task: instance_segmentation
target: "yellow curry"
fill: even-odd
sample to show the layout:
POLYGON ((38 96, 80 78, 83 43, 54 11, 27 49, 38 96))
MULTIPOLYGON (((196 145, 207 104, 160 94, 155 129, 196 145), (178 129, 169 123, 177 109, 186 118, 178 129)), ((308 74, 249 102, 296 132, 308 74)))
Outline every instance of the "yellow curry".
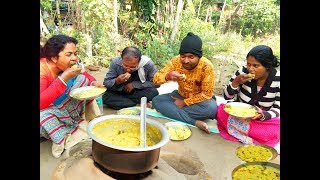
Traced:
POLYGON ((242 160, 248 162, 261 161, 266 162, 271 159, 273 155, 271 151, 267 148, 260 146, 250 145, 246 145, 248 146, 243 146, 237 150, 236 155, 242 160))
MULTIPOLYGON (((103 121, 97 124, 92 128, 92 132, 97 138, 106 143, 118 146, 131 148, 140 146, 140 121, 129 119, 118 119, 103 121)), ((146 140, 147 146, 152 146, 160 142, 162 138, 162 135, 159 129, 153 125, 146 123, 146 140)))
POLYGON ((251 179, 258 180, 279 180, 280 178, 280 170, 271 167, 259 165, 247 165, 243 167, 242 167, 235 171, 232 177, 233 180, 247 180, 251 179))

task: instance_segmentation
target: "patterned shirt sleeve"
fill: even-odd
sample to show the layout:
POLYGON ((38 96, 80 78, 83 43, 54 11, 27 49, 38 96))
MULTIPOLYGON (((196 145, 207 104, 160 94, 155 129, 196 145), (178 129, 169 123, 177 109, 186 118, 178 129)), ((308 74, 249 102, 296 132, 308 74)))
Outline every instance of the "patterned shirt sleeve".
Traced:
POLYGON ((159 85, 160 85, 167 82, 167 80, 165 78, 168 72, 173 71, 175 68, 173 64, 173 61, 178 57, 175 57, 173 58, 166 64, 164 68, 161 69, 154 74, 153 80, 154 84, 159 85))

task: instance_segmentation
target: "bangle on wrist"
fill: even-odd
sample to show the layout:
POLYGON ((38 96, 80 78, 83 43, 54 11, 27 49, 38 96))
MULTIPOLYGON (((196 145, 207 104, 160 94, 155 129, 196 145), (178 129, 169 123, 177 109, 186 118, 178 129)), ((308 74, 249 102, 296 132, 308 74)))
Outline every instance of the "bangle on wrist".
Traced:
POLYGON ((237 90, 237 88, 233 87, 231 82, 230 86, 233 90, 237 90))

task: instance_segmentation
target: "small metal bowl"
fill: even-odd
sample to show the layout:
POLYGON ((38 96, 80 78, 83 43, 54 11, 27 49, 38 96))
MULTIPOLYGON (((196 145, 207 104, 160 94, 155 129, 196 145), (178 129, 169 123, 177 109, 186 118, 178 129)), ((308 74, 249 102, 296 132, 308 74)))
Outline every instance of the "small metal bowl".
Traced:
MULTIPOLYGON (((239 165, 233 169, 231 176, 232 176, 232 179, 234 179, 233 176, 234 178, 234 173, 239 169, 243 167, 247 167, 251 165, 260 165, 264 167, 269 167, 279 170, 280 173, 280 165, 275 163, 265 162, 249 162, 239 165)), ((280 177, 279 178, 280 180, 280 177)))
POLYGON ((243 159, 241 159, 238 155, 238 151, 242 148, 248 147, 251 146, 257 146, 265 148, 271 151, 272 155, 271 156, 267 161, 270 161, 274 159, 278 156, 278 152, 272 147, 266 145, 258 144, 249 144, 241 146, 236 149, 236 156, 242 160, 243 161, 248 162, 250 162, 243 159))

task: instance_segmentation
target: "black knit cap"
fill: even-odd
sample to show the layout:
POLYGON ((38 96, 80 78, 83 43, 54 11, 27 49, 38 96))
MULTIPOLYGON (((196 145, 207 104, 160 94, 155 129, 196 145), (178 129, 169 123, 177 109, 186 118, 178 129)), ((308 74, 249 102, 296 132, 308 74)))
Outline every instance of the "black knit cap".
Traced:
POLYGON ((191 53, 200 57, 202 57, 202 41, 199 36, 196 35, 191 32, 190 31, 187 35, 181 42, 179 53, 180 54, 191 53))

